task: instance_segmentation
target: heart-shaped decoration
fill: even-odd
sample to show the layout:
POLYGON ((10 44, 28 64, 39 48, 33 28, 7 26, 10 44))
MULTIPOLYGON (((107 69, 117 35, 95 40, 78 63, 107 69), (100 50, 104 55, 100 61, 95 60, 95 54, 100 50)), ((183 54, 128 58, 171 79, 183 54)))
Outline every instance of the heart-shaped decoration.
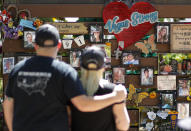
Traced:
POLYGON ((128 6, 122 2, 112 2, 106 6, 103 11, 103 19, 105 24, 105 29, 108 29, 110 33, 112 32, 115 36, 118 42, 120 41, 124 41, 125 45, 124 46, 125 48, 133 44, 142 38, 152 27, 154 23, 158 21, 158 13, 156 10, 150 3, 146 2, 139 2, 135 4, 130 8, 128 8, 128 6), (115 28, 118 30, 113 30, 111 29, 115 28))

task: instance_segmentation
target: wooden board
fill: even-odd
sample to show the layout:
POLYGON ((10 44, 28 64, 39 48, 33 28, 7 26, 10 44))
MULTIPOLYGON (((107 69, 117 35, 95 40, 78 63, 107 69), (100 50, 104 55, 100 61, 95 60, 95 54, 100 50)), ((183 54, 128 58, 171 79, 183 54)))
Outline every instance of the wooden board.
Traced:
MULTIPOLYGON (((104 4, 43 4, 45 5, 37 4, 22 4, 18 5, 19 10, 20 9, 27 9, 31 11, 32 17, 102 17, 102 13, 104 6, 104 4)), ((191 5, 154 5, 154 6, 159 13, 159 17, 162 18, 190 18, 191 16, 190 12, 191 8, 191 5)))

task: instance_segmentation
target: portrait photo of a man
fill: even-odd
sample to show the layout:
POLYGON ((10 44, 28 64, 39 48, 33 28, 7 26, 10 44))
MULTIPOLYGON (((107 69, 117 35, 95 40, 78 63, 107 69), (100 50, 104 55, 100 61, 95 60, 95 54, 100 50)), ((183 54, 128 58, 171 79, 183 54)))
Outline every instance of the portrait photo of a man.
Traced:
POLYGON ((33 48, 34 47, 35 33, 34 31, 25 31, 24 34, 24 48, 33 48))
POLYGON ((151 68, 142 68, 141 71, 141 85, 147 86, 152 85, 153 85, 153 69, 151 68))

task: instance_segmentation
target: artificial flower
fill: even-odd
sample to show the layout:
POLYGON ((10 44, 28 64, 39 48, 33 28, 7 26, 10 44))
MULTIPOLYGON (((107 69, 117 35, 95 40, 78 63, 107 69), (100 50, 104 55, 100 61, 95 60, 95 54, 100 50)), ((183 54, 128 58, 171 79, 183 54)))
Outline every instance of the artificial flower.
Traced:
POLYGON ((150 93, 149 96, 151 99, 155 99, 156 97, 156 91, 155 93, 154 91, 150 93))
POLYGON ((9 28, 13 28, 13 21, 12 20, 8 22, 8 26, 9 28))
POLYGON ((168 116, 168 112, 163 111, 159 111, 158 110, 157 115, 163 119, 166 119, 168 116))
POLYGON ((147 113, 148 117, 150 120, 154 120, 156 117, 156 113, 155 113, 151 111, 152 112, 149 112, 147 113))
POLYGON ((151 131, 154 126, 153 122, 150 122, 146 124, 146 129, 147 131, 151 131))
POLYGON ((38 27, 42 25, 44 23, 39 19, 35 19, 33 25, 38 28, 38 27))

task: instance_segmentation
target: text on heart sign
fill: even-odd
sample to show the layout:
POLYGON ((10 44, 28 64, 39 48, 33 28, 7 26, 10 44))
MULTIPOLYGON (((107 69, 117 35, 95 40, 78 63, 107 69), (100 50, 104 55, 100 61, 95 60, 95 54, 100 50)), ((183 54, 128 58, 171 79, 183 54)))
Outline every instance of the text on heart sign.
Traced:
POLYGON ((156 12, 146 13, 148 14, 142 14, 137 12, 133 12, 131 16, 131 21, 128 19, 123 20, 123 21, 118 22, 116 21, 120 18, 117 16, 116 16, 112 19, 114 20, 109 19, 104 27, 104 29, 108 29, 109 34, 110 33, 114 33, 117 34, 121 32, 122 31, 124 30, 122 29, 127 29, 131 26, 130 25, 134 27, 138 25, 146 22, 150 22, 152 24, 158 21, 158 11, 154 11, 156 12))

